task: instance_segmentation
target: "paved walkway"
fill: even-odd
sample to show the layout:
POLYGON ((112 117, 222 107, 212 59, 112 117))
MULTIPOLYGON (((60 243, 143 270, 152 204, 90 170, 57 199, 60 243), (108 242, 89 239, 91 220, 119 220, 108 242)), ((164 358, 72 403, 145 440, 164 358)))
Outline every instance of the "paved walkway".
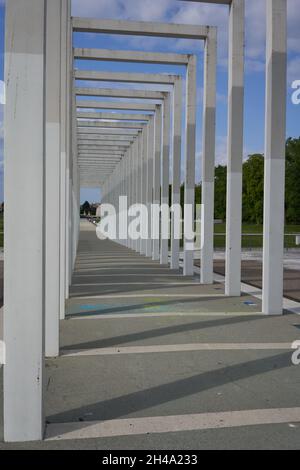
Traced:
POLYGON ((61 357, 46 362, 46 414, 48 424, 44 443, 12 445, 0 444, 0 448, 83 449, 161 449, 300 448, 300 396, 299 392, 300 368, 292 365, 291 342, 300 339, 300 316, 290 314, 280 317, 267 318, 259 313, 261 307, 258 300, 245 295, 241 298, 228 298, 224 296, 223 284, 200 286, 196 277, 184 278, 180 272, 173 271, 110 241, 98 241, 93 225, 83 224, 70 299, 67 304, 67 319, 61 323, 61 357))
MULTIPOLYGON (((260 289, 262 288, 262 277, 263 265, 261 260, 254 260, 248 259, 246 260, 242 260, 242 267, 241 271, 242 275, 242 282, 251 285, 260 289)), ((300 269, 289 269, 285 267, 284 270, 284 283, 283 287, 284 293, 284 297, 293 301, 300 302, 300 269)), ((214 260, 214 272, 219 274, 223 276, 225 275, 225 261, 220 259, 214 260)), ((200 261, 195 259, 195 265, 199 267, 200 265, 200 261)), ((300 265, 297 263, 297 267, 300 265)), ((297 256, 297 261, 299 259, 297 256)))

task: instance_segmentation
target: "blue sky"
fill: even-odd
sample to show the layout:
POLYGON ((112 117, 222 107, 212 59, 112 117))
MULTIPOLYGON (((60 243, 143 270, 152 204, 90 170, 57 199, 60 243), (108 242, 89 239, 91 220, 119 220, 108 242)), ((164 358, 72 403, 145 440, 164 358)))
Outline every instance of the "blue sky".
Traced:
MULTIPOLYGON (((218 27, 218 43, 217 120, 216 157, 218 163, 226 163, 227 103, 227 61, 228 7, 220 5, 202 5, 197 3, 171 0, 103 0, 72 0, 72 12, 74 16, 151 21, 161 21, 192 24, 214 25, 218 27)), ((263 152, 264 144, 265 58, 265 0, 246 0, 246 52, 245 97, 245 125, 244 156, 256 152, 263 152)), ((203 69, 203 44, 199 41, 138 37, 129 37, 88 34, 74 34, 74 46, 98 48, 157 51, 162 52, 195 53, 198 57, 198 81, 197 158, 197 182, 201 179, 201 137, 203 69)), ((288 77, 287 136, 300 137, 300 106, 293 105, 291 101, 291 85, 294 80, 300 80, 300 0, 288 0, 288 77)), ((90 68, 111 71, 121 71, 171 73, 181 73, 184 77, 184 68, 171 66, 86 62, 76 62, 76 67, 85 69, 90 68)), ((0 81, 0 200, 3 200, 3 110, 2 85, 0 81)), ((4 1, 0 0, 0 80, 3 80, 4 20, 4 1)), ((82 190, 81 200, 99 200, 99 190, 82 190)))

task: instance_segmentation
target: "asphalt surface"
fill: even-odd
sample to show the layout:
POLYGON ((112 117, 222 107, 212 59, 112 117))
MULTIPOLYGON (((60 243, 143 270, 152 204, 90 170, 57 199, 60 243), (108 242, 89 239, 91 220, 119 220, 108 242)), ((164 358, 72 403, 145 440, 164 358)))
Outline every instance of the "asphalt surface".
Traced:
MULTIPOLYGON (((242 260, 242 282, 253 286, 262 289, 262 262, 257 260, 242 260)), ((300 302, 300 271, 295 269, 290 269, 284 268, 284 297, 297 302, 300 302)), ((225 260, 214 260, 214 272, 221 275, 225 276, 225 260)), ((195 260, 195 265, 199 267, 201 262, 195 260)))
MULTIPOLYGON (((98 240, 91 225, 82 224, 80 243, 67 311, 67 319, 61 322, 61 357, 46 360, 45 381, 45 410, 47 422, 46 437, 55 439, 34 443, 6 444, 0 441, 0 449, 144 449, 148 450, 167 449, 300 449, 300 366, 293 365, 291 343, 300 338, 300 320, 298 315, 288 314, 278 317, 267 317, 260 314, 261 306, 259 300, 247 295, 237 298, 229 298, 224 295, 223 285, 201 286, 197 277, 184 278, 180 272, 175 272, 111 242, 98 240), (218 424, 204 429, 180 430, 182 417, 192 423, 193 416, 206 416, 206 414, 219 416, 218 424), (256 414, 256 410, 275 419, 271 424, 268 417, 258 425, 249 425, 244 413, 256 414), (228 427, 222 420, 223 413, 236 413, 238 424, 228 427), (97 423, 110 425, 105 435, 94 436, 91 430, 97 423), (295 409, 295 421, 290 416, 279 423, 275 415, 295 409), (176 425, 167 432, 160 432, 167 421, 174 416, 176 425), (77 438, 69 438, 65 427, 81 429, 77 438), (149 432, 147 426, 151 418, 158 419, 159 423, 155 431, 149 432), (131 433, 130 427, 138 424, 141 428, 138 434, 131 433), (127 422, 131 423, 128 431, 120 431, 127 422), (204 348, 187 350, 196 346, 204 348)), ((0 440, 3 439, 2 429, 3 417, 0 415, 0 440)))

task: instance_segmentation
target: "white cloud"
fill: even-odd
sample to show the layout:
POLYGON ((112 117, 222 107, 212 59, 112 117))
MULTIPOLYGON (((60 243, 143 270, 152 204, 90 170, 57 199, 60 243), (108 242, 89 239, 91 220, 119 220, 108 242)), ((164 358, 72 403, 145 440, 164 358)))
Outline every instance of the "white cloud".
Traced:
POLYGON ((118 1, 112 0, 101 0, 101 2, 98 0, 85 0, 84 2, 81 0, 72 0, 72 15, 75 16, 87 17, 104 18, 119 18, 121 11, 118 1))
POLYGON ((108 18, 121 19, 132 19, 146 21, 152 21, 165 19, 165 17, 172 6, 174 6, 174 0, 161 0, 157 1, 153 0, 143 0, 142 2, 139 0, 100 0, 85 0, 83 3, 82 0, 72 0, 72 12, 73 16, 91 17, 106 19, 108 18))
POLYGON ((290 87, 292 82, 295 80, 300 80, 300 62, 299 58, 295 58, 295 59, 290 60, 288 66, 288 86, 290 87))

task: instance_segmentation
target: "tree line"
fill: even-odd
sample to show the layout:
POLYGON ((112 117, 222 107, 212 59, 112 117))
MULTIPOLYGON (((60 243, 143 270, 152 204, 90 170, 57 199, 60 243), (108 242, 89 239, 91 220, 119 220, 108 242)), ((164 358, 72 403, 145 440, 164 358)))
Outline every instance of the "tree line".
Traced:
MULTIPOLYGON (((243 223, 258 224, 263 224, 264 186, 264 156, 261 154, 252 154, 243 165, 243 192, 242 196, 243 218, 243 223)), ((289 138, 286 143, 286 176, 285 199, 285 222, 288 224, 300 224, 300 138, 289 138)), ((220 165, 215 169, 215 219, 226 220, 226 199, 227 177, 227 167, 220 165)), ((196 186, 195 200, 197 204, 201 202, 201 184, 196 186)), ((184 185, 181 186, 181 199, 182 205, 184 200, 184 185)))

